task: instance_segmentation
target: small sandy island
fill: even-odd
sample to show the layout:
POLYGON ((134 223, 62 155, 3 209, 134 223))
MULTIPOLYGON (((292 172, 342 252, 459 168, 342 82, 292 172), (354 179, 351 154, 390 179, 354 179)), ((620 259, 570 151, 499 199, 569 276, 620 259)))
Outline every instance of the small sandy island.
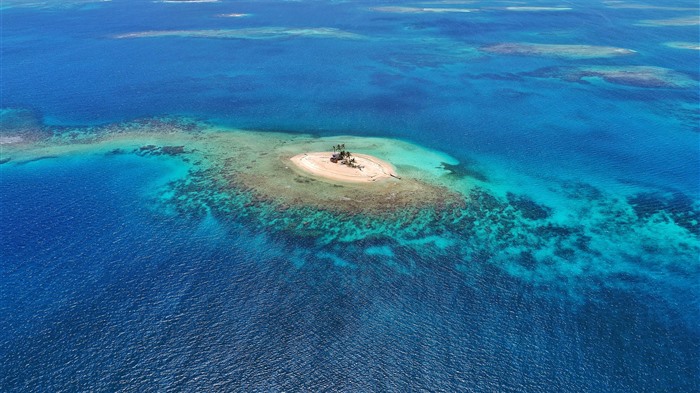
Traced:
POLYGON ((315 176, 335 181, 359 183, 372 182, 393 177, 398 178, 392 165, 375 157, 363 154, 353 153, 355 159, 358 166, 354 168, 344 164, 331 162, 332 152, 312 152, 296 155, 290 159, 296 166, 305 172, 315 176))

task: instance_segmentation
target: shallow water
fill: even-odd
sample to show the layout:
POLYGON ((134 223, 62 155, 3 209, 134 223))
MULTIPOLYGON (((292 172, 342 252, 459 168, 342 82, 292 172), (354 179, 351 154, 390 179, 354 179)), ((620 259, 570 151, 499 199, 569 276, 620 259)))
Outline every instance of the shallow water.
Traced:
MULTIPOLYGON (((436 150, 448 165, 433 169, 463 195, 464 207, 449 214, 429 211, 396 221, 294 209, 279 211, 265 205, 247 208, 238 195, 207 193, 214 184, 179 157, 91 152, 0 163, 0 391, 148 390, 341 391, 695 391, 700 383, 700 285, 700 173, 697 50, 668 47, 665 42, 698 42, 697 25, 654 27, 640 21, 698 15, 695 1, 649 2, 663 10, 585 0, 564 11, 509 11, 492 2, 424 7, 474 7, 471 13, 401 13, 372 10, 377 2, 229 2, 181 4, 113 0, 109 2, 7 2, 2 9, 2 103, 3 111, 0 136, 43 135, 47 129, 66 139, 73 129, 161 116, 192 117, 200 124, 321 136, 346 135, 398 138, 436 150), (495 54, 480 50, 481 46, 512 43, 608 45, 637 51, 632 55, 592 58, 495 54), (215 31, 255 29, 216 37, 175 36, 114 38, 119 35, 149 31, 215 31), (659 67, 650 78, 626 74, 622 80, 581 74, 581 70, 635 70, 634 66, 659 67), (320 35, 298 35, 298 28, 333 28, 320 35), (287 33, 268 36, 259 31, 273 27, 287 33), (229 13, 246 13, 245 17, 219 17, 229 13)), ((421 155, 396 158, 422 164, 421 155)), ((530 6, 560 6, 549 2, 528 1, 530 6)), ((91 132, 116 132, 108 125, 91 132)))

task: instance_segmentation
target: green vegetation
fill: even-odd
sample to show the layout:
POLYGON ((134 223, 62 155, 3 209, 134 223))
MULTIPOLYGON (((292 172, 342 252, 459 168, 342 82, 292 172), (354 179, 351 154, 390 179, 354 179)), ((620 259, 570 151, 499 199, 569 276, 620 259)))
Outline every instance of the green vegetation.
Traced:
POLYGON ((341 164, 346 165, 352 168, 356 168, 362 170, 363 166, 358 164, 355 159, 349 151, 345 150, 345 144, 340 144, 332 146, 334 154, 330 161, 341 164))

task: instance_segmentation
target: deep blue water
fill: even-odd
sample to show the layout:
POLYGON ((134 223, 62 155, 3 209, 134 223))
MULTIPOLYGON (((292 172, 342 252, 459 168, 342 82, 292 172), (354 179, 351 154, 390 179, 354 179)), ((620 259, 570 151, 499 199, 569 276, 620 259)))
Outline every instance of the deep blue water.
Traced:
POLYGON ((699 42, 698 26, 638 27, 638 21, 699 15, 695 1, 656 1, 657 6, 695 8, 691 10, 609 8, 599 1, 578 1, 569 12, 516 12, 488 8, 505 6, 488 2, 460 6, 482 10, 467 14, 400 14, 369 10, 376 2, 232 2, 181 4, 118 0, 71 7, 47 0, 42 8, 3 3, 0 51, 0 107, 29 110, 44 124, 84 126, 166 115, 183 115, 240 128, 399 137, 446 152, 475 167, 489 179, 492 192, 525 194, 564 216, 571 206, 599 203, 584 196, 561 196, 562 185, 574 180, 604 193, 610 207, 626 201, 637 210, 593 210, 580 225, 596 249, 584 271, 559 266, 555 278, 518 273, 493 254, 460 261, 464 249, 437 254, 400 248, 390 239, 322 247, 312 240, 221 217, 194 218, 163 213, 154 195, 179 169, 179 162, 162 158, 85 156, 0 165, 0 391, 157 391, 162 390, 317 391, 408 391, 619 392, 696 391, 700 382, 700 262, 697 254, 700 195, 698 51, 665 47, 664 42, 699 42), (546 70, 586 66, 653 66, 674 70, 693 82, 682 88, 624 85, 595 80, 583 84, 547 76, 546 70), (115 39, 114 35, 153 30, 231 29, 267 27, 332 27, 364 36, 359 39, 291 37, 258 40, 180 37, 115 39), (478 51, 479 46, 502 42, 608 45, 637 50, 634 56, 586 59, 493 55, 478 51), (666 212, 672 224, 639 230, 641 247, 624 234, 637 229, 626 216, 646 218, 666 212), (591 220, 618 216, 610 230, 595 231, 591 220), (393 247, 391 262, 365 251, 371 247, 393 247), (354 262, 348 266, 337 263, 330 251, 354 262), (250 13, 244 18, 217 17, 223 13, 250 13))

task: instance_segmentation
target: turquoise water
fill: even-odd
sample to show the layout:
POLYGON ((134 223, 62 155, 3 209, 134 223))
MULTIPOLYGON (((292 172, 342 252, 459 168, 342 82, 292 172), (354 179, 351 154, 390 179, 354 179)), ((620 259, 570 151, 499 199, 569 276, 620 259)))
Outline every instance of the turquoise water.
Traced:
POLYGON ((463 183, 464 208, 446 214, 431 211, 387 221, 355 216, 335 226, 328 212, 249 209, 240 200, 204 192, 211 184, 176 157, 92 154, 0 164, 0 391, 159 390, 315 391, 649 391, 695 391, 700 383, 700 285, 700 188, 698 51, 667 46, 669 42, 699 43, 698 26, 649 26, 647 21, 699 16, 696 1, 610 3, 586 1, 568 4, 528 1, 527 6, 571 7, 560 11, 512 11, 506 3, 478 2, 467 5, 320 1, 172 3, 113 0, 109 2, 3 2, 0 74, 2 118, 0 137, 37 135, 162 116, 179 117, 236 128, 297 133, 394 137, 444 152, 460 162, 447 165, 463 183), (482 48, 501 43, 613 46, 636 51, 630 55, 607 57, 494 54, 482 48), (372 7, 472 8, 470 13, 397 13, 372 7), (118 36, 153 31, 170 32, 159 36, 118 36), (591 70, 621 71, 623 75, 596 74, 591 70))

